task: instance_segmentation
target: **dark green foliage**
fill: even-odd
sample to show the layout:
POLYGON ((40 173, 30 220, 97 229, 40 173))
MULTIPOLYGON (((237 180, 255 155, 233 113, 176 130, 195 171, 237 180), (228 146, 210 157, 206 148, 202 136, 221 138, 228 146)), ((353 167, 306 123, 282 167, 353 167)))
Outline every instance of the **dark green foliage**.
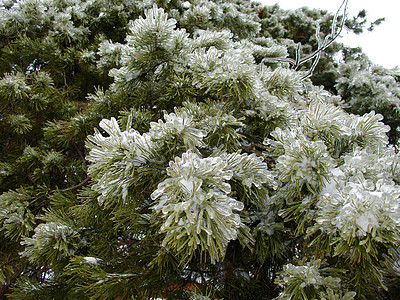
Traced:
MULTIPOLYGON (((291 67, 288 61, 314 53, 318 48, 316 23, 319 19, 321 39, 331 33, 334 17, 325 11, 303 8, 292 12, 243 0, 193 1, 134 1, 27 0, 1 2, 0 51, 0 296, 15 299, 274 299, 349 299, 382 298, 394 299, 399 281, 399 220, 394 208, 398 207, 400 174, 398 154, 387 143, 388 128, 381 121, 390 126, 389 140, 394 146, 398 139, 399 73, 374 65, 358 50, 334 43, 322 53, 318 66, 308 79, 314 59, 291 67), (346 216, 340 215, 350 200, 358 205, 346 216), (343 54, 343 64, 333 59, 340 50, 343 54), (365 198, 358 202, 355 191, 365 198)), ((380 24, 381 18, 368 25, 365 10, 357 16, 346 20, 346 26, 357 33, 380 24)))

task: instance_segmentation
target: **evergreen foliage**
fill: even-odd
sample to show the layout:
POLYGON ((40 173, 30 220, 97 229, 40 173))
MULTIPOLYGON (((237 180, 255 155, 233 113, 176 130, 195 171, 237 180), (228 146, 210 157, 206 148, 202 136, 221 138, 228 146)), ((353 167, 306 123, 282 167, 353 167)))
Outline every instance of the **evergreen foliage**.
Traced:
POLYGON ((333 40, 344 24, 355 33, 373 29, 382 19, 368 23, 365 11, 352 18, 345 17, 346 0, 336 16, 320 10, 302 9, 291 11, 242 0, 141 1, 75 0, 0 0, 0 230, 0 295, 5 299, 252 299, 396 299, 400 282, 399 264, 400 220, 400 157, 398 153, 400 86, 398 69, 388 70, 372 64, 360 49, 349 49, 333 40))

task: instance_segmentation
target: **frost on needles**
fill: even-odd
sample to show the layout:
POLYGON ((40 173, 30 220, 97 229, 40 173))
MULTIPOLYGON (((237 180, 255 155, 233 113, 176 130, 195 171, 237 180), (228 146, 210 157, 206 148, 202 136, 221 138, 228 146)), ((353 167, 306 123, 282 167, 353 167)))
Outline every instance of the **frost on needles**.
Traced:
MULTIPOLYGON (((89 140, 93 143, 88 158, 92 163, 89 170, 95 184, 91 187, 102 194, 97 198, 102 206, 122 195, 122 201, 138 201, 135 191, 136 177, 142 172, 157 172, 162 174, 158 183, 149 181, 148 186, 158 184, 148 199, 143 199, 137 205, 149 205, 149 221, 160 236, 162 252, 171 253, 183 267, 197 256, 203 261, 215 264, 224 260, 229 242, 236 240, 251 250, 257 242, 251 234, 255 223, 270 223, 265 219, 270 211, 295 224, 295 234, 310 240, 318 250, 323 243, 330 242, 326 257, 339 261, 345 259, 348 263, 369 262, 374 273, 378 271, 372 263, 378 256, 378 244, 394 245, 398 231, 398 187, 392 173, 396 165, 397 155, 389 146, 386 134, 389 129, 374 112, 361 116, 348 114, 334 104, 335 98, 319 91, 308 83, 306 95, 295 73, 282 68, 267 72, 255 64, 252 44, 234 41, 223 32, 199 31, 192 38, 183 30, 175 28, 176 22, 168 18, 162 9, 153 7, 146 15, 133 23, 120 61, 121 67, 110 71, 116 80, 113 90, 142 84, 141 74, 151 75, 158 84, 173 75, 187 80, 193 91, 217 98, 216 102, 207 101, 203 104, 196 104, 190 100, 157 122, 150 123, 149 131, 141 134, 127 126, 127 131, 121 131, 115 119, 103 120, 99 125, 109 134, 105 138, 98 132, 89 140), (256 116, 267 123, 277 119, 286 126, 275 128, 264 142, 263 153, 240 154, 252 141, 247 134, 252 124, 245 122, 256 116), (371 169, 367 159, 360 159, 361 152, 368 157, 388 157, 386 162, 391 168, 378 169, 383 179, 376 180, 363 174, 371 169), (270 156, 276 159, 272 169, 266 162, 270 156), (227 137, 240 141, 229 146, 227 137), (279 111, 280 107, 287 107, 291 114, 279 111), (280 103, 271 107, 270 100, 280 103), (147 52, 157 56, 148 59, 147 52)), ((334 293, 334 285, 322 282, 330 293, 334 293)), ((281 227, 275 235, 290 229, 291 223, 288 227, 281 227)), ((164 254, 155 258, 160 265, 165 258, 164 254)), ((324 291, 317 288, 314 292, 318 294, 324 291)))
MULTIPOLYGON (((20 155, 11 162, 1 162, 0 183, 6 188, 11 179, 22 181, 0 195, 0 229, 2 245, 14 245, 10 257, 21 262, 11 268, 0 263, 0 282, 9 288, 14 298, 39 297, 50 299, 58 293, 73 298, 105 299, 150 298, 181 299, 247 299, 251 297, 273 299, 364 299, 382 296, 398 282, 400 218, 400 159, 396 143, 389 144, 387 117, 368 108, 385 110, 370 97, 359 114, 350 113, 343 101, 359 105, 361 95, 356 92, 359 82, 348 65, 338 69, 344 76, 336 82, 337 91, 349 92, 350 98, 343 98, 314 85, 310 78, 319 59, 324 60, 324 56, 283 37, 285 22, 300 17, 307 21, 306 10, 286 13, 275 6, 267 9, 247 1, 136 1, 116 3, 105 1, 2 1, 0 33, 11 37, 21 32, 20 48, 42 49, 51 59, 44 57, 29 62, 24 73, 17 68, 4 74, 0 80, 0 99, 2 107, 10 113, 2 119, 9 135, 15 135, 20 155), (70 81, 68 61, 74 61, 86 76, 70 81), (302 55, 309 50, 312 60, 293 67, 291 55, 302 55), (88 95, 83 90, 89 73, 94 77, 97 88, 92 87, 88 95), (34 132, 44 138, 41 142, 30 146, 34 132), (48 37, 45 41, 31 39, 29 32, 48 37), (82 100, 72 104, 66 100, 75 97, 82 100), (17 174, 28 171, 25 182, 17 174), (272 33, 282 36, 274 40, 272 33)), ((377 67, 361 73, 397 92, 395 77, 381 78, 377 67)), ((339 15, 331 16, 318 11, 319 16, 332 26, 326 34, 339 32, 339 15)), ((393 106, 398 100, 393 92, 382 105, 393 106)), ((320 42, 323 38, 322 28, 314 26, 320 42)), ((10 57, 15 49, 10 45, 4 52, 10 57)), ((388 113, 393 117, 397 106, 388 113)), ((7 137, 7 146, 14 146, 7 137)))

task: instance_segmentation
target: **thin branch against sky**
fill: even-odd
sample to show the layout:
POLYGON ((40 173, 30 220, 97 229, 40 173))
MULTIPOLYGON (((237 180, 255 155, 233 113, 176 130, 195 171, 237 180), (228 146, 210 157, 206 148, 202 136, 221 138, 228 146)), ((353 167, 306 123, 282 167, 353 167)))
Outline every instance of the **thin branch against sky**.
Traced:
MULTIPOLYGON (((386 18, 385 22, 375 28, 373 32, 366 32, 360 35, 356 35, 352 33, 343 32, 341 41, 346 44, 353 47, 361 47, 373 62, 388 68, 392 68, 400 65, 400 57, 398 54, 398 48, 400 45, 397 38, 400 27, 400 19, 397 14, 400 10, 400 2, 391 0, 381 0, 378 2, 374 0, 349 0, 349 17, 357 15, 360 10, 365 9, 370 22, 382 17, 386 18)), ((314 0, 258 0, 257 2, 267 5, 272 5, 276 3, 283 9, 294 9, 306 6, 310 8, 319 8, 327 10, 334 14, 342 2, 341 0, 324 1, 314 0)))

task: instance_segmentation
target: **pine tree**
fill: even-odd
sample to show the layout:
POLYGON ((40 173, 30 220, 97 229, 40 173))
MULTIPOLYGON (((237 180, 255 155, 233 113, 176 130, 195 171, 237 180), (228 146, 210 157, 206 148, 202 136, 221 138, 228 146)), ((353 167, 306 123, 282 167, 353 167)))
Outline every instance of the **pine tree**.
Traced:
POLYGON ((124 1, 38 0, 4 1, 0 10, 0 71, 1 160, 0 165, 0 295, 14 299, 325 299, 395 299, 400 281, 399 233, 400 159, 397 148, 398 130, 399 72, 374 65, 357 49, 349 49, 334 41, 344 24, 356 33, 368 27, 364 11, 352 19, 345 18, 346 0, 335 16, 319 10, 284 11, 277 6, 265 7, 253 2, 240 0, 210 1, 124 1), (343 63, 334 59, 339 50, 343 53, 343 63))

